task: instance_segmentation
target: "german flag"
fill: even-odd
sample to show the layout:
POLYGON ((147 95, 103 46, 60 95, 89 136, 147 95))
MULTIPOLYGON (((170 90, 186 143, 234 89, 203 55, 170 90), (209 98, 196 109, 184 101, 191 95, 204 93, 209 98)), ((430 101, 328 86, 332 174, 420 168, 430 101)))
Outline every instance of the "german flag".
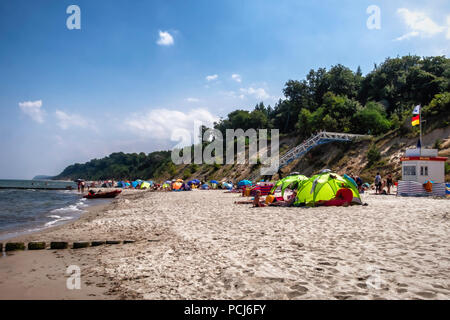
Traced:
POLYGON ((419 115, 412 117, 412 126, 416 126, 420 124, 420 115, 419 115))

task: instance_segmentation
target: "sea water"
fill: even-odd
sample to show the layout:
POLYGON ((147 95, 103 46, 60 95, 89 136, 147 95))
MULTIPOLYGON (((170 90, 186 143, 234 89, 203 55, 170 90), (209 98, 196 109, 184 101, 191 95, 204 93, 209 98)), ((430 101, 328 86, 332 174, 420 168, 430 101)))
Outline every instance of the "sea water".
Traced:
POLYGON ((27 190, 7 189, 0 189, 0 240, 2 240, 23 234, 39 231, 46 228, 56 226, 79 218, 89 205, 94 204, 99 204, 98 200, 91 201, 83 198, 77 191, 63 190, 39 190, 31 189, 27 190))

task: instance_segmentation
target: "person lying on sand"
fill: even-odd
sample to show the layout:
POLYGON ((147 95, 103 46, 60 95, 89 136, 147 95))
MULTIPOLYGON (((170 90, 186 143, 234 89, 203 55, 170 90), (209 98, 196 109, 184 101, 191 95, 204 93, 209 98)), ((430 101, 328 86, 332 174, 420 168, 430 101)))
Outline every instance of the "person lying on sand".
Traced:
POLYGON ((295 200, 295 195, 291 195, 288 199, 289 200, 283 201, 276 201, 269 204, 269 206, 285 207, 289 207, 292 206, 295 200))
POLYGON ((263 198, 261 201, 261 191, 257 189, 256 194, 253 200, 240 201, 236 201, 233 203, 238 204, 253 204, 253 207, 265 207, 265 201, 263 198))

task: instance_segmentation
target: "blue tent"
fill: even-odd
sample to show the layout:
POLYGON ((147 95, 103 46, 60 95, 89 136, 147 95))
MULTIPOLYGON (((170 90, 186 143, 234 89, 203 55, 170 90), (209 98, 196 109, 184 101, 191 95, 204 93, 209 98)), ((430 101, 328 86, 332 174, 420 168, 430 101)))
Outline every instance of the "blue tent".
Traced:
POLYGON ((138 181, 133 181, 131 184, 132 187, 135 188, 140 184, 138 181))
POLYGON ((222 188, 226 189, 231 190, 233 189, 233 185, 229 183, 225 183, 225 182, 222 184, 222 188))
POLYGON ((190 186, 189 185, 184 183, 181 189, 181 190, 186 191, 191 191, 192 190, 190 186))
POLYGON ((204 190, 205 190, 209 189, 209 185, 208 184, 204 184, 200 187, 204 190))
POLYGON ((210 183, 215 184, 219 184, 219 182, 215 180, 210 180, 210 183))
POLYGON ((188 185, 192 185, 192 184, 196 185, 200 184, 200 181, 197 179, 195 179, 190 181, 189 180, 188 185))
POLYGON ((241 180, 240 182, 239 180, 238 187, 246 186, 251 185, 252 185, 252 182, 248 180, 241 180))

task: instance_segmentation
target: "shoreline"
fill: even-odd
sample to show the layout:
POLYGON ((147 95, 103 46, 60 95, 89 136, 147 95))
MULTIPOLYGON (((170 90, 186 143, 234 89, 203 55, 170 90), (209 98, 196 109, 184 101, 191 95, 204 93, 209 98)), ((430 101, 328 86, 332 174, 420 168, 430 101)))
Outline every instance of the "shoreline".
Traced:
MULTIPOLYGON (((104 203, 92 204, 88 204, 85 208, 81 209, 81 213, 79 213, 78 217, 74 217, 68 220, 57 221, 54 226, 47 226, 43 225, 39 226, 35 226, 34 229, 27 229, 31 227, 24 227, 14 230, 7 230, 0 232, 0 243, 3 242, 3 243, 17 241, 25 241, 20 239, 26 239, 29 235, 30 237, 36 234, 41 234, 55 230, 66 225, 69 225, 85 218, 91 216, 92 212, 96 212, 102 210, 102 208, 109 206, 112 202, 107 203, 102 199, 104 203)), ((47 213, 52 215, 52 209, 47 213)))
POLYGON ((0 275, 8 274, 8 278, 0 276, 0 300, 9 300, 13 299, 26 300, 42 299, 47 300, 63 300, 67 299, 82 300, 100 299, 105 300, 111 300, 135 297, 134 293, 117 293, 117 285, 112 278, 104 276, 96 271, 97 266, 94 262, 97 255, 102 253, 102 247, 93 247, 88 251, 79 251, 84 249, 53 250, 48 248, 49 241, 80 241, 84 239, 74 239, 70 237, 52 237, 51 233, 58 232, 68 233, 78 225, 89 222, 115 208, 115 198, 109 203, 95 204, 88 206, 78 218, 64 223, 37 231, 18 235, 1 241, 4 245, 8 242, 21 242, 42 241, 47 242, 47 249, 33 251, 27 249, 23 251, 3 252, 0 256, 0 275), (81 290, 67 290, 66 283, 68 278, 67 269, 71 265, 76 265, 80 267, 82 277, 81 290))
POLYGON ((136 240, 132 244, 106 245, 81 249, 47 250, 38 258, 39 252, 24 251, 0 258, 0 273, 9 275, 0 279, 0 298, 14 298, 92 299, 259 299, 448 299, 450 295, 450 244, 448 199, 409 198, 367 194, 362 196, 368 206, 301 208, 285 208, 275 207, 253 208, 249 205, 235 205, 234 201, 242 199, 239 194, 196 190, 189 192, 163 192, 127 191, 108 205, 93 211, 74 222, 37 234, 16 238, 21 241, 136 240), (67 278, 64 268, 73 263, 81 266, 83 290, 73 293, 63 286, 67 278), (63 287, 56 290, 53 297, 43 297, 41 293, 48 281, 63 287), (23 276, 34 281, 29 289, 23 282, 23 276), (379 281, 379 288, 370 287, 371 283, 379 281), (32 266, 23 266, 33 260, 32 266), (55 270, 49 268, 58 265, 55 270))

